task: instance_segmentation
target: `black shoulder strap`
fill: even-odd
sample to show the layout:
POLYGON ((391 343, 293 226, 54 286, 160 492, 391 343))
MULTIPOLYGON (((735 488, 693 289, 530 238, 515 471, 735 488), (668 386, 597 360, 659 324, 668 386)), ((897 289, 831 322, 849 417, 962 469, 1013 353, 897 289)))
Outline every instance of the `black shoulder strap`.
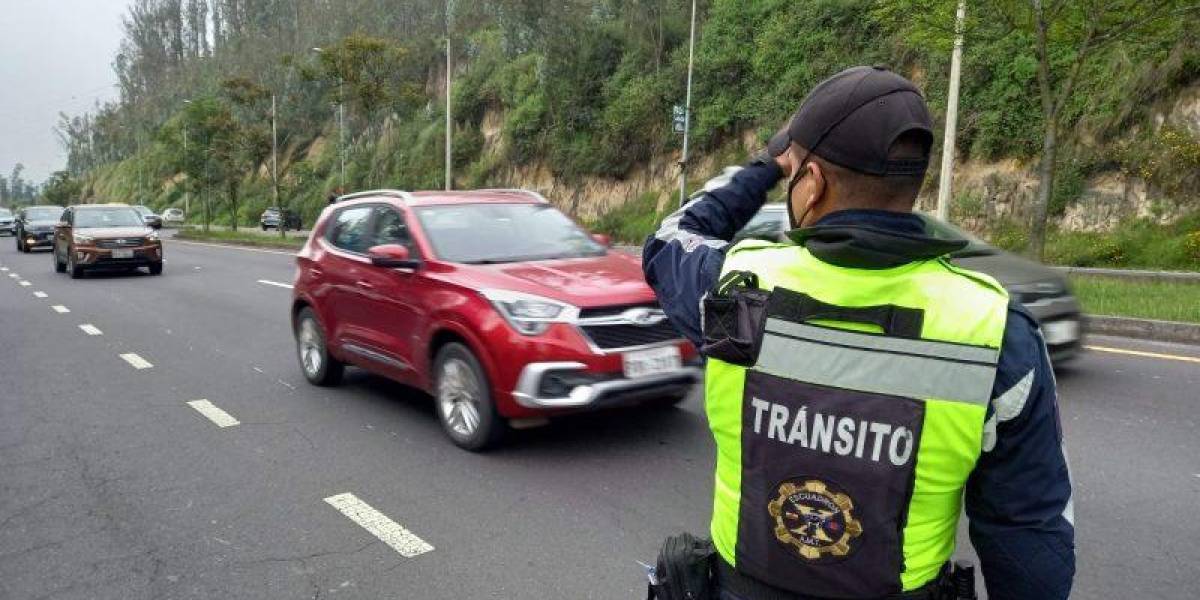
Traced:
POLYGON ((892 304, 863 307, 846 307, 829 304, 797 291, 776 287, 773 292, 767 306, 767 316, 798 323, 803 323, 815 320, 828 320, 872 324, 881 327, 885 334, 896 337, 920 339, 923 324, 924 310, 898 306, 892 304))

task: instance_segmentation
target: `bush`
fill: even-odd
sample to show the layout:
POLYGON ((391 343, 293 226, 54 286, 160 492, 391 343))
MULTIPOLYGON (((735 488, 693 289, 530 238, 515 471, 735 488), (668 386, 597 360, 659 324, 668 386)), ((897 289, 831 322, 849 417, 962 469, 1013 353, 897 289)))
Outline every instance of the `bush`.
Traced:
POLYGON ((646 192, 587 224, 588 228, 594 232, 608 234, 617 242, 641 245, 649 235, 656 231, 663 216, 656 208, 660 194, 656 192, 646 192))

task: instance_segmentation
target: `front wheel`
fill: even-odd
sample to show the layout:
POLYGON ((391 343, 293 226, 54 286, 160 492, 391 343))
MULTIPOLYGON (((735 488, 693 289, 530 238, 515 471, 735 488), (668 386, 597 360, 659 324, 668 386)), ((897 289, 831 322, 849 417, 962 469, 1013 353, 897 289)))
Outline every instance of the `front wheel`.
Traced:
POLYGON ((54 268, 56 273, 63 273, 66 271, 66 267, 64 263, 59 260, 59 253, 56 246, 52 248, 52 259, 54 264, 54 268))
POLYGON ((163 262, 156 262, 152 263, 148 266, 149 272, 152 275, 161 275, 163 271, 163 262))
POLYGON ((331 356, 328 350, 325 335, 311 308, 303 308, 297 316, 295 333, 296 337, 298 357, 303 374, 310 383, 320 386, 334 386, 341 382, 344 371, 344 364, 331 356))
POLYGON ((439 418, 446 433, 457 446, 472 451, 480 451, 496 444, 506 432, 507 424, 497 412, 490 393, 490 386, 479 362, 467 347, 459 343, 449 343, 440 349, 435 360, 435 394, 439 418))
POLYGON ((66 270, 72 279, 79 279, 83 277, 84 273, 83 268, 77 265, 75 261, 74 253, 69 247, 67 250, 67 257, 66 270))

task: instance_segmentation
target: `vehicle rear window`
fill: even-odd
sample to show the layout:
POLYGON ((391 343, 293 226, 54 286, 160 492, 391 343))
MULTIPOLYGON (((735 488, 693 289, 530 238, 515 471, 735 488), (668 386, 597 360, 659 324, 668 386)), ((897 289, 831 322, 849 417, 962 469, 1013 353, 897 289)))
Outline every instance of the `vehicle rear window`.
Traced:
POLYGON ((336 247, 352 252, 365 254, 368 249, 372 245, 373 237, 369 228, 372 206, 360 206, 341 210, 335 215, 327 240, 336 247))
POLYGON ((447 261, 467 263, 496 263, 583 257, 604 255, 606 250, 570 219, 552 206, 545 204, 522 203, 518 204, 471 204, 428 206, 417 209, 418 218, 438 257, 447 261))
POLYGON ((76 228, 134 227, 140 227, 144 226, 141 216, 132 208, 90 208, 75 210, 73 225, 76 228))

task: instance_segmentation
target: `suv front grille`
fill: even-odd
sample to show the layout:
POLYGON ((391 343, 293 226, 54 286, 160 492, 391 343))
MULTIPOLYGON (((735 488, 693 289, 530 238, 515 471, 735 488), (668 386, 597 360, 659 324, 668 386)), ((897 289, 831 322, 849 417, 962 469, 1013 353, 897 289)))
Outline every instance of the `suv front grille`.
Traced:
POLYGON ((607 317, 618 317, 628 310, 636 308, 644 308, 653 310, 657 310, 660 308, 658 303, 648 303, 644 304, 618 305, 592 308, 585 308, 581 309, 579 317, 583 319, 607 317))
POLYGON ((681 337, 667 320, 656 324, 645 326, 630 324, 600 325, 585 325, 581 326, 582 331, 590 338, 597 347, 605 350, 648 345, 676 340, 681 337))
POLYGON ((96 241, 96 246, 100 248, 122 248, 137 247, 143 244, 142 238, 122 238, 120 239, 101 239, 96 241))

